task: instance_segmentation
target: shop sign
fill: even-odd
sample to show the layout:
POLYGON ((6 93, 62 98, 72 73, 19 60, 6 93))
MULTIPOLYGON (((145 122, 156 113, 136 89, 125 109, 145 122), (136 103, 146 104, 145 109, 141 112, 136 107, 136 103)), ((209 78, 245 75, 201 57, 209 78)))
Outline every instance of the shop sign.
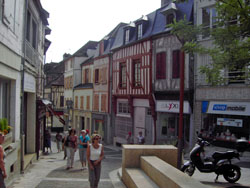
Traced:
POLYGON ((35 93, 36 89, 36 82, 35 77, 27 73, 25 73, 24 76, 24 91, 27 92, 35 93))
MULTIPOLYGON (((158 101, 160 100, 156 101, 156 111, 160 112, 164 112, 179 113, 179 107, 180 105, 179 101, 158 101)), ((184 101, 183 108, 183 112, 187 114, 190 114, 191 113, 191 109, 188 101, 184 101)))
POLYGON ((223 118, 217 118, 217 125, 219 126, 223 126, 238 127, 242 127, 243 125, 243 120, 239 119, 223 118))
POLYGON ((214 114, 220 114, 237 115, 243 115, 247 116, 250 115, 250 103, 236 102, 212 102, 214 101, 210 102, 209 103, 206 114, 207 113, 214 114))

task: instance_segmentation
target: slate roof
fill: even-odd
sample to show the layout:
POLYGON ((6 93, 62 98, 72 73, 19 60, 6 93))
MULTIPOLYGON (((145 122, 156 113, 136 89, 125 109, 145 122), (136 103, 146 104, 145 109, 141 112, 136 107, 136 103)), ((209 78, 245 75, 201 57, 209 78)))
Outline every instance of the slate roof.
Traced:
POLYGON ((85 84, 80 84, 74 87, 74 89, 93 89, 93 83, 83 83, 85 84))
POLYGON ((98 42, 94 41, 88 41, 88 42, 73 54, 73 56, 80 57, 88 57, 87 51, 90 49, 94 49, 92 50, 96 49, 96 48, 98 44, 98 42))
POLYGON ((61 63, 53 63, 55 62, 50 63, 46 63, 44 66, 44 72, 47 77, 47 78, 51 78, 51 80, 48 84, 47 82, 45 87, 48 88, 52 86, 53 85, 59 85, 63 86, 64 84, 64 61, 59 62, 61 63))
MULTIPOLYGON (((146 21, 147 23, 146 30, 144 30, 144 33, 140 41, 146 39, 152 36, 171 31, 170 30, 170 29, 166 27, 166 18, 164 14, 162 14, 162 12, 168 5, 168 4, 164 6, 147 15, 146 15, 148 20, 146 21)), ((193 17, 193 1, 195 0, 190 0, 187 2, 179 3, 175 3, 177 9, 176 12, 176 19, 177 21, 184 18, 184 15, 186 15, 187 20, 192 21, 193 17)), ((137 40, 136 39, 136 33, 135 31, 132 37, 131 37, 129 42, 125 45, 124 42, 124 28, 125 30, 127 26, 128 28, 128 23, 127 25, 120 27, 117 32, 117 35, 114 42, 112 48, 111 46, 111 50, 114 50, 124 46, 135 43, 136 42, 140 40, 137 40)), ((143 19, 138 18, 140 19, 138 19, 133 22, 136 22, 143 19)))
POLYGON ((94 54, 94 58, 100 56, 100 50, 99 52, 100 45, 100 43, 103 39, 104 43, 104 51, 102 55, 106 55, 110 53, 111 48, 114 42, 116 37, 117 37, 117 33, 120 28, 125 26, 128 24, 126 23, 120 22, 122 23, 120 23, 107 35, 98 43, 95 55, 94 54))

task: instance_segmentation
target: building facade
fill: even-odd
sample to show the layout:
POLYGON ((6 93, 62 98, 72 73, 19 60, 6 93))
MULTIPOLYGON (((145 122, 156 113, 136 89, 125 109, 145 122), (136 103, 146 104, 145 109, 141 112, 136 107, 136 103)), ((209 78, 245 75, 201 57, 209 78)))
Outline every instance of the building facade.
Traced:
POLYGON ((37 137, 37 132, 40 128, 36 121, 36 99, 42 97, 43 88, 41 83, 43 82, 43 65, 44 55, 49 46, 50 42, 45 37, 50 31, 47 20, 49 13, 42 8, 40 1, 25 1, 23 0, 19 1, 11 0, 5 1, 1 0, 0 3, 0 59, 0 118, 7 118, 8 122, 12 128, 10 133, 6 135, 6 141, 4 145, 4 148, 6 152, 6 158, 7 182, 11 180, 15 174, 25 169, 29 162, 25 163, 26 154, 35 154, 40 149, 39 144, 39 137, 37 137))
MULTIPOLYGON (((210 64, 213 60, 207 55, 201 55, 197 54, 195 60, 195 73, 196 79, 195 102, 195 129, 202 132, 203 137, 210 139, 214 139, 220 143, 228 145, 233 144, 237 138, 245 137, 244 138, 249 140, 250 130, 250 98, 249 77, 247 76, 241 80, 237 77, 247 72, 231 71, 225 68, 221 73, 226 82, 224 84, 213 86, 207 83, 204 76, 199 71, 200 66, 210 64)), ((203 24, 206 28, 213 28, 216 15, 215 1, 201 1, 195 0, 195 21, 197 25, 203 24)), ((206 47, 213 47, 213 42, 208 32, 207 34, 200 37, 200 44, 206 47)))

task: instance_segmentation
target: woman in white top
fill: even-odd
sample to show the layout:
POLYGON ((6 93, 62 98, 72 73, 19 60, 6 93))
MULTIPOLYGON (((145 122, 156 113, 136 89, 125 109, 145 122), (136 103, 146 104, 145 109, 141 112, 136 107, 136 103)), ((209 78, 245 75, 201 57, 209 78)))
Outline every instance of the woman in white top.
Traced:
POLYGON ((99 143, 101 136, 97 134, 94 134, 92 137, 92 144, 89 144, 88 148, 87 149, 87 157, 89 168, 89 177, 90 187, 93 188, 97 188, 100 179, 101 169, 101 162, 104 157, 104 150, 102 144, 99 143))

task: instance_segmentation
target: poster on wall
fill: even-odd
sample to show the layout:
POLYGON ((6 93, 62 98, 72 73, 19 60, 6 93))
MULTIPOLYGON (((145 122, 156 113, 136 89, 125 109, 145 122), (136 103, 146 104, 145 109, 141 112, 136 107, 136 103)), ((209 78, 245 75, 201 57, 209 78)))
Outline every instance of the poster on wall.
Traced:
POLYGON ((223 126, 238 127, 242 127, 243 125, 243 120, 239 119, 223 118, 217 118, 217 125, 219 126, 223 126))

